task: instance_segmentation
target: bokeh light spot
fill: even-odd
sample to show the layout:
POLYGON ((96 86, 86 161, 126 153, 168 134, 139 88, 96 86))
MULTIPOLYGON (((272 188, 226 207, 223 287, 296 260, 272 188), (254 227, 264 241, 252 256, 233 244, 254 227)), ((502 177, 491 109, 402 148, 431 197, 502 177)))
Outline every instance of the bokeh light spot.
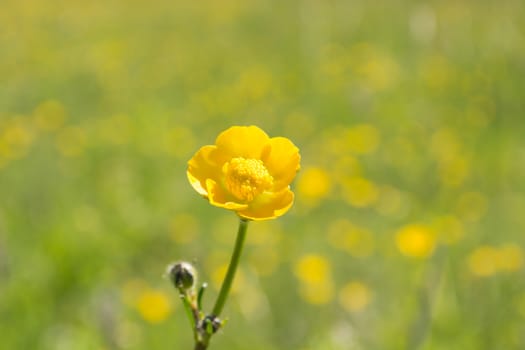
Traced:
POLYGON ((301 281, 310 284, 321 284, 329 279, 331 267, 329 261, 324 257, 320 255, 314 254, 308 254, 303 256, 295 262, 294 268, 294 272, 297 278, 301 281))
POLYGON ((311 203, 315 203, 328 195, 332 185, 331 180, 327 172, 321 168, 315 167, 304 169, 298 179, 297 188, 298 194, 302 197, 307 201, 311 203))
POLYGON ((352 281, 347 283, 343 286, 339 292, 339 302, 343 309, 351 313, 355 313, 360 312, 366 308, 370 303, 372 299, 372 292, 368 286, 364 283, 359 281, 352 281))
POLYGON ((432 255, 436 245, 434 233, 426 226, 416 224, 412 224, 404 227, 399 230, 396 235, 396 243, 399 250, 402 254, 408 257, 419 258, 426 258, 432 255))
POLYGON ((496 273, 498 268, 497 265, 497 251, 493 247, 489 246, 480 246, 470 253, 467 260, 468 265, 470 272, 476 276, 481 277, 487 277, 492 275, 496 273))
POLYGON ((354 177, 343 180, 342 184, 343 188, 343 198, 351 205, 355 207, 367 207, 373 204, 376 200, 378 198, 379 192, 375 184, 369 180, 361 177, 354 177))
POLYGON ((325 283, 319 284, 301 283, 299 287, 299 294, 302 299, 306 302, 313 305, 321 305, 329 303, 334 297, 334 289, 333 285, 331 281, 326 281, 325 283))
POLYGON ((138 311, 144 320, 154 324, 163 322, 169 315, 171 311, 172 306, 170 301, 170 297, 163 292, 158 290, 144 290, 138 297, 136 306, 138 311))

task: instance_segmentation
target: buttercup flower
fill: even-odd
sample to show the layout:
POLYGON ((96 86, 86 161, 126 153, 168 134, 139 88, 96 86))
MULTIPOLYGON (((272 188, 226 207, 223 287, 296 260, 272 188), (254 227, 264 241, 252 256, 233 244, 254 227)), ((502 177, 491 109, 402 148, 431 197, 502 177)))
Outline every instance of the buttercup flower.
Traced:
POLYGON ((203 146, 188 163, 187 176, 194 189, 200 194, 209 200, 212 205, 235 211, 242 218, 253 220, 263 220, 278 217, 286 213, 293 203, 294 195, 289 186, 300 167, 300 157, 298 148, 288 139, 283 137, 270 138, 264 131, 255 126, 233 126, 220 134, 217 138, 214 145, 203 146))

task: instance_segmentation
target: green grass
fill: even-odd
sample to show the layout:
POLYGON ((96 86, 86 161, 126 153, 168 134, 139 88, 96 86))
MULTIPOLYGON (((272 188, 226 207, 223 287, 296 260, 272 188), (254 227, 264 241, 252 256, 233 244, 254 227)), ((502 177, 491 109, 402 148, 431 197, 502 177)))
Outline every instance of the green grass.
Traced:
POLYGON ((210 310, 217 292, 221 269, 229 260, 237 225, 235 214, 210 206, 196 194, 186 180, 186 163, 200 146, 212 143, 218 133, 232 125, 258 125, 271 135, 291 138, 301 150, 302 168, 293 186, 297 198, 291 212, 273 222, 251 223, 237 283, 223 313, 230 320, 224 330, 212 339, 211 349, 319 350, 360 349, 525 349, 525 239, 525 98, 525 48, 524 5, 520 2, 460 1, 359 3, 348 1, 220 1, 86 2, 6 0, 0 14, 0 258, 0 349, 190 349, 192 338, 181 303, 163 273, 167 264, 180 259, 194 261, 203 280, 211 283, 203 304, 210 310), (399 232, 413 224, 434 249, 415 248, 415 257, 399 246, 399 232), (307 256, 316 256, 321 263, 306 266, 307 276, 299 267, 307 256))

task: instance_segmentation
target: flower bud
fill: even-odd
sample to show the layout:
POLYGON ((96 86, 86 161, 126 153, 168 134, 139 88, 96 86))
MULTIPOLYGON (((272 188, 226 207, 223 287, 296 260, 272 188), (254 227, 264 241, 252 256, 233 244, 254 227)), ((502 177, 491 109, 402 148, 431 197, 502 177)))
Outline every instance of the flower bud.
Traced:
POLYGON ((220 329, 223 324, 222 322, 217 316, 213 315, 208 315, 204 318, 203 323, 203 327, 209 335, 215 333, 220 329))
POLYGON ((174 286, 182 292, 194 288, 197 282, 197 273, 194 267, 190 263, 186 262, 178 262, 168 266, 167 273, 170 279, 174 286))

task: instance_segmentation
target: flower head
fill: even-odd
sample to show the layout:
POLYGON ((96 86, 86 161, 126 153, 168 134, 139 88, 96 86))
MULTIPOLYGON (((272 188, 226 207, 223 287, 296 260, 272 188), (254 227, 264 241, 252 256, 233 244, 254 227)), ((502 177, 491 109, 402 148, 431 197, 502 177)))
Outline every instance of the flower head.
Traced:
POLYGON ((187 176, 193 188, 213 205, 235 211, 242 218, 253 220, 262 220, 274 218, 285 214, 293 203, 294 195, 289 186, 300 167, 300 157, 298 148, 288 139, 283 137, 270 138, 264 131, 255 126, 233 126, 221 133, 217 138, 214 145, 203 146, 188 162, 187 176))
POLYGON ((170 265, 167 269, 167 274, 170 279, 175 287, 181 291, 181 292, 193 289, 197 283, 197 273, 194 267, 190 263, 186 262, 179 262, 170 265))

